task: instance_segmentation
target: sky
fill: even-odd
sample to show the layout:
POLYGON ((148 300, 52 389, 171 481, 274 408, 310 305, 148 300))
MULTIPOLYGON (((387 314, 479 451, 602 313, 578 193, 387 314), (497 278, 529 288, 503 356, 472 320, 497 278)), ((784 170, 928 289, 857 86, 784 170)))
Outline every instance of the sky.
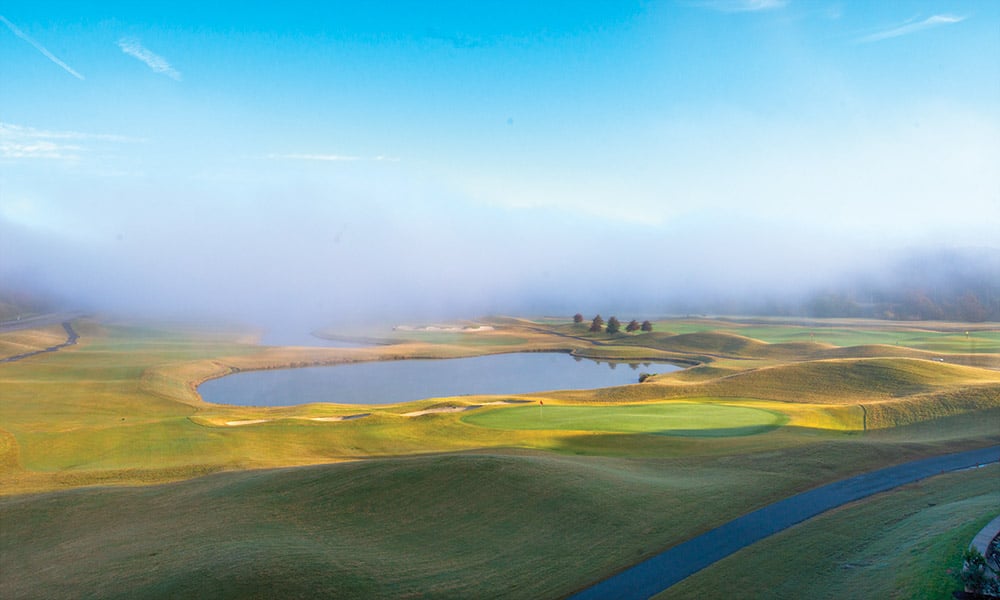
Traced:
POLYGON ((917 247, 998 247, 1000 207, 1000 3, 951 1, 858 2, 777 0, 681 0, 674 2, 218 2, 13 2, 0 4, 0 276, 10 285, 34 286, 91 307, 165 315, 200 315, 260 322, 282 315, 318 325, 354 319, 438 318, 524 312, 667 311, 675 299, 807 288, 917 247))

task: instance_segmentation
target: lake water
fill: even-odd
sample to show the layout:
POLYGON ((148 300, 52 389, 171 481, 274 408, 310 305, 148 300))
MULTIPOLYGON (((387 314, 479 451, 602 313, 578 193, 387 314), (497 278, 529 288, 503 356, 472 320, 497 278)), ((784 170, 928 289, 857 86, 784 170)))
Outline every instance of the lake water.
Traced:
POLYGON ((680 370, 678 366, 667 363, 611 363, 580 359, 561 353, 516 353, 457 359, 385 361, 331 366, 244 372, 205 382, 197 389, 206 402, 247 406, 284 406, 317 402, 348 404, 389 404, 428 398, 480 394, 517 394, 555 390, 599 388, 638 382, 640 373, 658 374, 680 370))

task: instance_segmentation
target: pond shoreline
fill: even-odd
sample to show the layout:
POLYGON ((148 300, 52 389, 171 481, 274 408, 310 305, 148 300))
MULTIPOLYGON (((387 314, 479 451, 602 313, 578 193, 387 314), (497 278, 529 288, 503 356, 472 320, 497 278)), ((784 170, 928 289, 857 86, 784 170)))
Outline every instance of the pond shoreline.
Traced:
POLYGON ((655 373, 673 372, 685 367, 667 361, 636 358, 599 360, 590 356, 580 357, 571 350, 536 350, 451 357, 410 355, 396 360, 366 356, 337 356, 326 360, 296 361, 288 368, 262 367, 245 369, 232 365, 209 374, 192 387, 204 403, 216 405, 272 407, 319 403, 362 405, 398 404, 430 398, 475 395, 515 395, 557 390, 593 389, 639 383, 640 364, 655 373), (563 353, 576 360, 564 363, 541 357, 563 353), (258 375, 217 385, 213 383, 232 375, 258 375), (356 366, 354 370, 327 371, 327 367, 356 366), (629 370, 615 373, 617 365, 629 365, 629 370), (414 367, 414 361, 425 361, 425 365, 414 367), (342 395, 334 401, 330 399, 332 393, 342 395), (589 366, 599 368, 586 371, 589 366))

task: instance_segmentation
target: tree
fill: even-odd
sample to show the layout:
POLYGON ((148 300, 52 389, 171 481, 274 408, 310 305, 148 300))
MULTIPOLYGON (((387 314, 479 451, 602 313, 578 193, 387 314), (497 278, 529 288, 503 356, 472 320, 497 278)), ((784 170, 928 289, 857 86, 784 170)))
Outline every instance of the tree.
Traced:
POLYGON ((607 333, 612 334, 616 334, 619 332, 621 325, 618 319, 614 315, 608 319, 606 329, 607 333))
POLYGON ((577 324, 579 324, 583 322, 584 318, 582 314, 580 313, 576 313, 573 317, 573 322, 577 324))
POLYGON ((627 333, 632 333, 639 330, 640 326, 636 319, 632 319, 628 324, 625 329, 627 333))
POLYGON ((651 332, 653 331, 653 327, 650 321, 649 320, 645 320, 641 325, 641 331, 646 332, 651 332))
POLYGON ((589 331, 596 333, 601 332, 604 322, 603 318, 598 314, 593 319, 589 331))
POLYGON ((987 310, 983 306, 975 294, 968 292, 958 299, 958 310, 960 319, 969 322, 978 322, 985 321, 989 315, 987 310))

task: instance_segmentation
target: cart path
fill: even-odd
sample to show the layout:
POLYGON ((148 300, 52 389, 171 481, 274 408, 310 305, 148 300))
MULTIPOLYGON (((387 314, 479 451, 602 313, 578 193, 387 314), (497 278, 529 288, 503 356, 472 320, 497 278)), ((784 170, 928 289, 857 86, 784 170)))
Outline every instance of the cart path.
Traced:
POLYGON ((64 321, 62 325, 67 334, 67 341, 63 343, 39 350, 31 352, 0 359, 0 363, 7 363, 16 361, 33 356, 39 355, 45 353, 55 352, 63 348, 76 344, 79 336, 73 329, 70 321, 64 321))
POLYGON ((836 507, 939 474, 1000 462, 1000 445, 987 448, 928 458, 881 469, 834 482, 787 498, 742 516, 665 551, 571 596, 571 600, 610 599, 647 599, 667 589, 674 584, 737 551, 767 537, 836 507))

